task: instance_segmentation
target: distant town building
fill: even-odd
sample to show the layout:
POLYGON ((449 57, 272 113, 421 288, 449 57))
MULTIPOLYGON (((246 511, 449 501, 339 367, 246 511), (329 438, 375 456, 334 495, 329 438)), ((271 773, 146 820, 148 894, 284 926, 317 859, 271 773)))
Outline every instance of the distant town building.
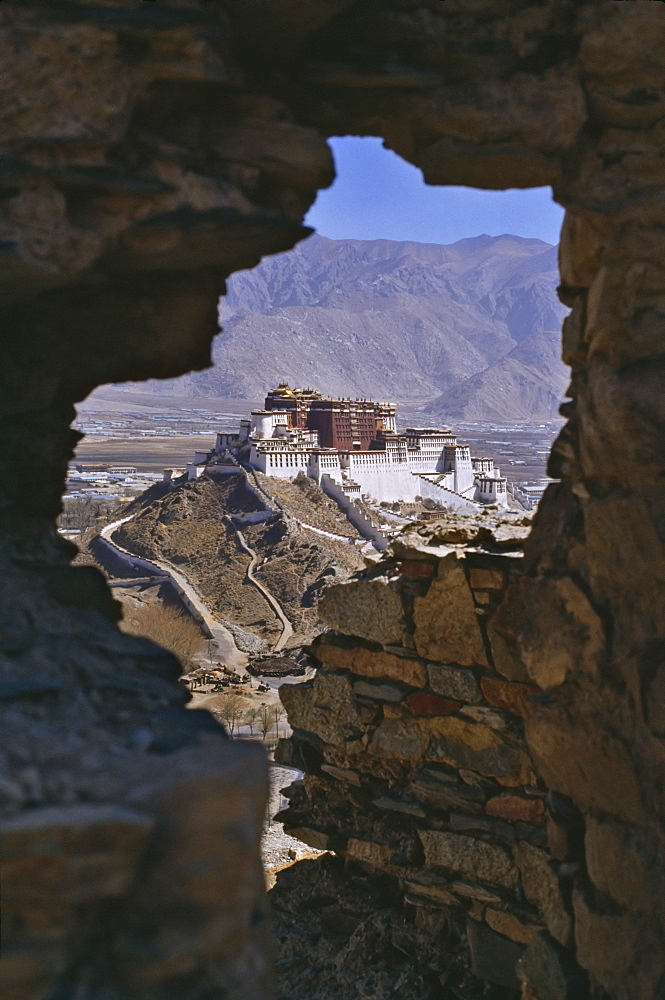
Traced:
POLYGON ((302 472, 332 492, 341 491, 350 498, 368 495, 378 501, 414 501, 416 497, 431 499, 450 509, 469 509, 491 504, 508 506, 506 480, 494 466, 491 458, 472 458, 468 446, 459 443, 451 429, 408 428, 402 433, 396 432, 395 405, 362 399, 339 399, 323 397, 317 390, 292 388, 284 382, 266 396, 263 410, 253 410, 249 420, 241 420, 239 432, 227 431, 218 433, 215 447, 210 453, 198 453, 187 475, 193 479, 213 457, 229 451, 269 477, 292 478, 302 472))

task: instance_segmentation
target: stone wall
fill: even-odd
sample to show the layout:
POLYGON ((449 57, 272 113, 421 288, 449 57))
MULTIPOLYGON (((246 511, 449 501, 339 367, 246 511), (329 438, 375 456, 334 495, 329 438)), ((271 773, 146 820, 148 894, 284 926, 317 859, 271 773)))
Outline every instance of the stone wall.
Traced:
POLYGON ((388 544, 387 538, 378 525, 372 522, 344 491, 340 485, 328 475, 321 475, 320 485, 323 491, 337 503, 349 521, 357 529, 361 536, 371 542, 377 550, 384 550, 388 544))
POLYGON ((334 630, 319 637, 311 652, 319 671, 310 683, 280 688, 294 736, 280 747, 281 757, 305 769, 304 779, 289 788, 290 807, 281 816, 289 833, 397 882, 415 924, 422 926, 442 915, 456 928, 459 948, 419 957, 439 973, 459 964, 465 935, 471 952, 466 958, 477 977, 517 990, 519 974, 540 997, 544 973, 561 976, 570 990, 559 995, 580 998, 584 978, 563 953, 573 931, 569 873, 575 859, 548 831, 574 842, 579 817, 567 799, 549 794, 537 776, 524 738, 524 718, 538 690, 516 657, 500 609, 506 594, 523 575, 522 525, 504 521, 490 533, 491 516, 483 516, 405 532, 380 563, 351 582, 330 589, 320 604, 321 613, 334 630))
MULTIPOLYGON (((495 188, 549 184, 566 211, 560 251, 561 297, 572 308, 563 330, 563 355, 572 370, 566 425, 555 446, 549 472, 562 482, 546 491, 526 552, 524 576, 509 588, 499 616, 505 647, 543 693, 528 703, 524 734, 539 780, 579 810, 584 859, 568 874, 573 920, 569 951, 611 1000, 641 1000, 665 990, 663 871, 665 808, 662 795, 665 614, 663 392, 665 177, 665 5, 653 2, 488 0, 275 0, 268 5, 252 0, 88 0, 5 0, 0 6, 4 106, 0 130, 1 336, 0 395, 0 530, 2 725, 9 738, 0 765, 4 814, 14 822, 44 807, 125 806, 152 766, 149 747, 160 730, 160 712, 173 710, 178 733, 188 727, 174 681, 156 691, 153 674, 176 668, 116 631, 117 607, 94 570, 70 567, 74 549, 54 532, 67 463, 76 442, 73 405, 99 383, 174 376, 208 363, 225 276, 303 238, 303 213, 334 174, 325 135, 381 135, 397 153, 421 167, 428 182, 495 188), (121 785, 105 782, 106 764, 124 759, 121 785), (47 762, 58 752, 70 755, 57 782, 47 762)), ((20 953, 46 955, 49 923, 9 924, 19 959, 12 975, 44 980, 32 995, 85 993, 109 909, 82 903, 56 963, 29 971, 20 953)), ((163 954, 178 951, 157 894, 139 935, 149 952, 164 914, 163 954)), ((109 903, 127 941, 137 926, 109 903)), ((248 793, 247 808, 261 799, 260 781, 248 793)), ((132 995, 149 995, 152 987, 132 984, 132 995)))

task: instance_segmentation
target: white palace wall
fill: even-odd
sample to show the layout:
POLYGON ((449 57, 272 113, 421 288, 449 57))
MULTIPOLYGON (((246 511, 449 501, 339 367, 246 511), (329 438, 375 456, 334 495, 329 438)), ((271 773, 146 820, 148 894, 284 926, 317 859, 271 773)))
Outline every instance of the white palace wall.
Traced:
MULTIPOLYGON (((302 472, 319 483, 324 475, 343 488, 356 487, 377 501, 414 501, 417 496, 428 497, 454 510, 477 509, 479 498, 488 503, 487 490, 479 490, 473 466, 469 447, 457 444, 453 434, 413 433, 407 438, 385 439, 383 449, 341 452, 331 449, 312 448, 309 441, 293 440, 284 433, 286 428, 278 422, 283 418, 282 414, 253 411, 252 417, 254 427, 259 433, 251 438, 250 465, 271 477, 292 479, 302 472), (422 477, 418 473, 440 473, 446 480, 438 483, 422 477), (264 432, 270 436, 261 437, 264 432)), ((490 479, 492 461, 482 460, 483 482, 490 479)), ((506 503, 505 498, 492 495, 490 502, 506 503)))
POLYGON ((480 505, 455 493, 432 482, 426 478, 415 477, 418 482, 418 486, 417 493, 424 499, 430 499, 442 505, 447 509, 457 512, 474 512, 480 510, 480 505))
POLYGON ((309 456, 308 452, 262 451, 258 451, 253 447, 250 454, 249 462, 254 468, 268 476, 287 479, 296 477, 299 472, 308 473, 309 456))
POLYGON ((407 463, 386 463, 384 453, 365 453, 351 454, 349 458, 349 477, 360 485, 362 493, 368 494, 376 500, 392 502, 400 500, 408 502, 413 500, 418 493, 418 480, 407 463))

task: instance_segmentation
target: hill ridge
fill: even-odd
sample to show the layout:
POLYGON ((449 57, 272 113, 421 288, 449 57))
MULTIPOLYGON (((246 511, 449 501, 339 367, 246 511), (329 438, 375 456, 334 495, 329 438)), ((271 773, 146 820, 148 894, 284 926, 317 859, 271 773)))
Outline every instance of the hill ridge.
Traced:
POLYGON ((149 391, 204 397, 260 398, 275 380, 310 385, 332 395, 354 395, 426 402, 428 412, 441 418, 510 419, 540 419, 554 417, 567 385, 567 370, 560 360, 560 326, 566 311, 557 299, 556 247, 541 240, 506 234, 494 238, 485 234, 446 244, 383 240, 334 240, 315 234, 287 253, 265 258, 255 270, 233 274, 219 309, 223 331, 213 344, 215 367, 164 383, 148 383, 149 391))

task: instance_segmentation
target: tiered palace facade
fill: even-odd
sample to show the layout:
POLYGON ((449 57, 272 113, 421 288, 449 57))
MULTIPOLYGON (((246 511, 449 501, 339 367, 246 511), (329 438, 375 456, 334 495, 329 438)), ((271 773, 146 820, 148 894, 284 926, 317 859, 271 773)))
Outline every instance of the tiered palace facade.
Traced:
POLYGON ((339 399, 324 397, 316 390, 292 388, 284 382, 267 394, 263 410, 252 411, 250 419, 242 420, 239 433, 218 433, 214 452, 245 450, 251 466, 269 476, 291 478, 302 472, 325 486, 333 483, 349 496, 368 495, 378 501, 412 501, 417 497, 430 498, 456 510, 491 504, 507 506, 506 480, 494 466, 492 459, 471 457, 469 446, 458 443, 456 436, 449 429, 408 428, 402 433, 396 430, 395 405, 362 399, 339 399))

